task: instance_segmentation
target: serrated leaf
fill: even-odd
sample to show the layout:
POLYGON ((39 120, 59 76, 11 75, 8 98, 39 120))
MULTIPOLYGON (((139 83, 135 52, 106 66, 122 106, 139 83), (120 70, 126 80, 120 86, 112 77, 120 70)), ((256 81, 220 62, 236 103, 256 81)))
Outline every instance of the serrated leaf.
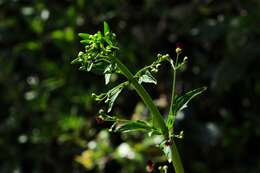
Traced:
POLYGON ((88 40, 90 35, 86 33, 81 33, 77 34, 80 35, 78 36, 85 40, 88 40))
POLYGON ((157 81, 156 80, 148 70, 146 70, 144 74, 139 77, 138 83, 140 84, 144 82, 145 83, 152 83, 157 84, 157 81))
POLYGON ((123 133, 126 133, 136 131, 151 131, 153 128, 147 123, 143 121, 139 120, 137 121, 128 121, 125 123, 121 125, 118 126, 120 127, 117 127, 116 131, 123 133))
POLYGON ((110 32, 109 24, 108 26, 107 22, 104 21, 104 35, 107 35, 105 34, 110 32))
POLYGON ((207 89, 206 87, 200 87, 202 88, 198 88, 188 92, 181 96, 177 97, 177 98, 174 105, 173 106, 173 111, 176 112, 180 111, 187 107, 187 104, 195 97, 199 95, 207 89))
POLYGON ((187 104, 195 97, 199 95, 207 89, 206 87, 201 87, 188 92, 183 95, 176 98, 175 101, 172 106, 172 110, 171 113, 173 114, 168 115, 167 123, 167 127, 170 128, 174 127, 173 126, 174 119, 177 113, 187 107, 187 104))

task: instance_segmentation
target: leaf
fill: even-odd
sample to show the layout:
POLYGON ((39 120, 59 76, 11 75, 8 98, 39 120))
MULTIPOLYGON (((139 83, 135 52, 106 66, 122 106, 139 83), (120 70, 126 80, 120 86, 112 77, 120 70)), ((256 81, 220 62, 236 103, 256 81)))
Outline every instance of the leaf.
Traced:
POLYGON ((110 112, 111 111, 115 101, 120 93, 126 85, 129 82, 126 82, 122 83, 108 91, 107 96, 107 100, 106 98, 105 103, 108 103, 108 111, 106 112, 110 112))
POLYGON ((121 125, 118 127, 117 127, 116 131, 120 132, 125 133, 136 131, 150 131, 154 128, 152 127, 147 123, 143 121, 139 120, 137 121, 128 121, 122 125, 121 125))
POLYGON ((140 84, 144 82, 145 83, 152 83, 157 84, 157 81, 156 80, 148 70, 146 70, 144 74, 139 77, 138 83, 140 84))
POLYGON ((87 71, 91 71, 92 67, 93 67, 93 63, 91 62, 89 63, 88 63, 87 67, 87 71))
POLYGON ((106 24, 108 23, 104 21, 104 35, 106 35, 106 33, 110 33, 110 29, 108 24, 106 24))
POLYGON ((199 95, 208 88, 206 87, 201 87, 188 92, 183 95, 176 98, 174 104, 172 105, 172 109, 171 114, 168 115, 167 123, 167 127, 170 128, 172 128, 173 127, 174 119, 178 112, 182 110, 187 107, 187 104, 195 97, 199 95))
POLYGON ((78 36, 82 38, 84 40, 88 40, 90 35, 86 33, 79 33, 78 36))
POLYGON ((82 40, 79 42, 85 45, 88 45, 90 43, 89 40, 82 40))
POLYGON ((186 93, 182 96, 177 97, 177 98, 174 105, 173 106, 173 112, 174 112, 178 113, 177 112, 182 110, 187 107, 187 105, 190 101, 191 100, 195 97, 199 95, 208 88, 206 87, 200 87, 202 88, 198 88, 193 90, 186 93))

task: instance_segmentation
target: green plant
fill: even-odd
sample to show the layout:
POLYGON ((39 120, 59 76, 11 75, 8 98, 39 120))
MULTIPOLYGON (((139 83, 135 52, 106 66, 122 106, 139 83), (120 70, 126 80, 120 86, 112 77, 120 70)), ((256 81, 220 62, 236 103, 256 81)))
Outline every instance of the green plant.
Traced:
MULTIPOLYGON (((78 34, 82 38, 81 43, 85 45, 85 51, 79 53, 77 58, 72 61, 72 64, 80 64, 79 70, 83 70, 97 72, 102 72, 105 77, 105 85, 109 84, 111 81, 111 75, 116 74, 122 75, 127 79, 107 92, 98 95, 93 93, 92 95, 97 102, 104 101, 108 106, 107 111, 101 109, 97 118, 97 122, 109 121, 114 122, 109 131, 115 131, 123 133, 138 131, 148 132, 149 136, 156 135, 162 135, 164 140, 161 142, 160 147, 167 157, 169 162, 172 162, 176 173, 184 173, 183 166, 175 143, 174 138, 183 138, 183 131, 179 134, 175 134, 174 129, 174 120, 178 112, 184 109, 190 100, 204 91, 207 87, 202 87, 188 92, 183 95, 179 96, 175 93, 176 79, 176 73, 187 61, 187 57, 184 57, 181 62, 179 57, 182 51, 181 46, 177 44, 176 53, 177 55, 174 61, 168 54, 164 55, 158 54, 156 60, 151 64, 141 69, 134 75, 130 71, 120 59, 119 49, 117 46, 116 35, 110 31, 108 24, 104 21, 104 31, 102 34, 99 30, 96 34, 92 35, 84 33, 78 34), (152 122, 141 120, 133 121, 118 118, 118 116, 111 116, 107 114, 111 111, 115 102, 121 91, 130 85, 132 85, 143 101, 146 105, 152 116, 152 122), (171 101, 168 115, 166 122, 148 93, 142 85, 142 83, 149 83, 158 84, 153 74, 157 73, 162 63, 168 62, 171 66, 173 78, 171 101)), ((160 168, 160 172, 167 172, 167 168, 160 168)))

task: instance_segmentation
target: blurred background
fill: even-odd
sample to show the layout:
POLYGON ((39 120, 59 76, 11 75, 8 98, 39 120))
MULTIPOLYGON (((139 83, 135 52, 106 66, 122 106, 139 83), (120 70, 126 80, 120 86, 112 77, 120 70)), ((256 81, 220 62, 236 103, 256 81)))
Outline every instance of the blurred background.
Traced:
MULTIPOLYGON (((147 160, 153 160, 156 167, 169 163, 161 156, 161 151, 153 145, 157 138, 144 138, 145 134, 122 135, 105 130, 109 125, 105 124, 99 125, 95 120, 99 107, 90 97, 92 92, 100 93, 106 90, 103 77, 94 74, 78 71, 77 67, 69 64, 77 55, 78 51, 85 48, 79 44, 78 32, 94 33, 101 29, 104 19, 108 22, 112 31, 117 34, 122 59, 134 72, 153 61, 158 53, 169 53, 173 58, 175 54, 175 44, 180 41, 184 46, 183 55, 189 56, 189 62, 177 78, 177 93, 181 93, 197 87, 208 86, 208 90, 198 99, 193 100, 189 107, 178 115, 175 125, 177 131, 184 131, 185 138, 177 141, 185 169, 187 173, 260 173, 260 120, 259 111, 260 81, 259 77, 260 33, 260 0, 109 0, 0 0, 0 139, 0 173, 42 173, 46 171, 56 173, 92 173, 96 172, 111 173, 144 173, 147 160)), ((124 92, 117 101, 113 112, 123 114, 128 120, 147 117, 147 111, 134 91, 130 90, 124 92)), ((171 77, 169 73, 169 66, 164 66, 158 75, 158 86, 145 85, 164 114, 166 114, 171 85, 171 77)), ((170 164, 169 171, 174 172, 170 164)))

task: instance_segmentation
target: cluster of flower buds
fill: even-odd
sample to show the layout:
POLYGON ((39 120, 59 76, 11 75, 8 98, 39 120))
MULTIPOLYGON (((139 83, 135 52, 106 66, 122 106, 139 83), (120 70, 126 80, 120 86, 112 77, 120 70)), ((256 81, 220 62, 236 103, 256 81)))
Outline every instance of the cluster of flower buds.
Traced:
POLYGON ((116 35, 113 33, 109 31, 108 24, 104 23, 105 28, 107 29, 102 34, 99 30, 96 34, 91 35, 91 34, 84 33, 80 33, 79 36, 82 38, 81 43, 85 45, 85 51, 80 51, 77 57, 77 58, 72 61, 72 64, 78 64, 80 65, 79 70, 84 70, 91 71, 92 68, 96 65, 100 65, 100 63, 106 63, 112 61, 113 57, 119 49, 117 46, 116 35))
POLYGON ((161 66, 161 62, 162 62, 170 58, 169 54, 161 55, 163 54, 157 54, 157 60, 151 64, 150 69, 151 67, 151 72, 157 73, 160 66, 161 66))

